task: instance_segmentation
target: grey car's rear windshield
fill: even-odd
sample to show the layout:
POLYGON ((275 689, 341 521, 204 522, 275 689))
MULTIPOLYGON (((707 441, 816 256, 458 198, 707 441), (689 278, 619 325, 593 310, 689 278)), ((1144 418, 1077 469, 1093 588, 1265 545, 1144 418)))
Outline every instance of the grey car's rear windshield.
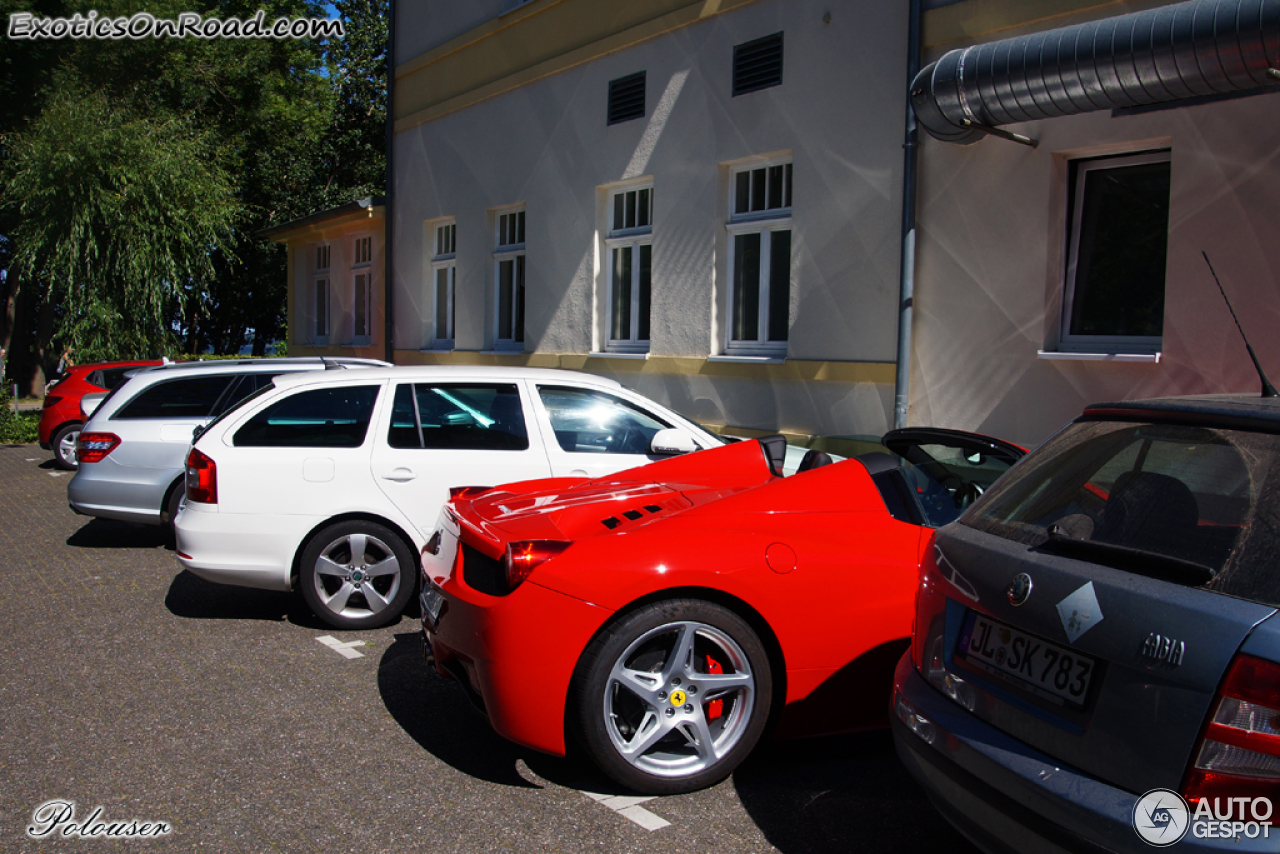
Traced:
POLYGON ((1176 424, 1091 421, 1071 425, 1003 478, 959 520, 962 524, 1032 546, 1043 546, 1054 535, 1152 553, 1204 566, 1215 575, 1204 588, 1280 607, 1280 573, 1274 558, 1280 539, 1280 436, 1176 424))

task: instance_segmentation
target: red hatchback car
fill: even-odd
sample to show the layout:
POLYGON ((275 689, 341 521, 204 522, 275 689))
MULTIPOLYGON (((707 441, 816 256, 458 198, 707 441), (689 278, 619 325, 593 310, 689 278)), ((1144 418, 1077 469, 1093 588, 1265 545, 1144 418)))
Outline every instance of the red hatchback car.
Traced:
POLYGON ((955 431, 910 428, 883 437, 886 450, 839 462, 812 450, 794 476, 781 475, 786 446, 780 435, 665 460, 597 480, 567 478, 456 490, 423 554, 422 617, 427 653, 440 674, 454 678, 505 738, 544 752, 563 756, 567 739, 577 740, 603 772, 630 789, 653 794, 681 793, 712 784, 733 771, 767 729, 776 725, 779 735, 810 735, 884 725, 895 660, 909 644, 918 568, 934 528, 955 518, 1025 452, 1004 442, 955 431))
POLYGON ((42 449, 53 451, 56 465, 67 470, 74 470, 78 467, 75 454, 77 440, 82 426, 80 405, 83 394, 111 391, 124 382, 126 374, 140 367, 163 364, 160 360, 111 362, 72 366, 62 378, 47 386, 39 428, 39 439, 42 449))

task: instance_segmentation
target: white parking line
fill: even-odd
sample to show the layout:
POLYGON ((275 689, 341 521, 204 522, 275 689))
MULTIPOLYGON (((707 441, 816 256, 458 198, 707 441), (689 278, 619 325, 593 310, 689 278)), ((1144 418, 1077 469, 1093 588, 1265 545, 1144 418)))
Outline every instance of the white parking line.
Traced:
POLYGON ((633 796, 615 796, 585 791, 582 793, 604 805, 647 830, 651 831, 656 830, 669 826, 669 822, 638 805, 656 798, 652 796, 643 797, 633 796))
POLYGON ((352 659, 364 657, 362 653, 354 651, 353 647, 364 645, 367 643, 359 640, 344 643, 331 636, 321 636, 316 638, 316 640, 348 659, 352 659))
POLYGON ((40 458, 26 458, 26 461, 30 462, 35 461, 39 461, 40 458))
POLYGON ((49 471, 48 474, 53 477, 60 477, 65 475, 67 473, 60 471, 49 471))

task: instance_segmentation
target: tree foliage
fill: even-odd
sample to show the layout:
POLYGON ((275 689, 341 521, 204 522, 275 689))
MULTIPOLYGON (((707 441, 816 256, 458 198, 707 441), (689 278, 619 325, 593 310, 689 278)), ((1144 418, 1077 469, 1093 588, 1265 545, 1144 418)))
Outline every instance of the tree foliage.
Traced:
MULTIPOLYGON (((74 345, 81 359, 238 350, 251 338, 256 353, 283 333, 286 287, 284 250, 258 237, 260 229, 381 191, 384 165, 386 0, 343 0, 334 4, 345 23, 347 37, 326 42, 286 39, 0 40, 0 272, 0 297, 16 297, 17 312, 0 319, 0 344, 12 337, 11 365, 22 360, 74 345)), ((0 21, 16 10, 50 17, 97 11, 100 18, 146 11, 161 19, 194 10, 207 17, 250 17, 260 9, 273 17, 325 17, 324 4, 307 0, 0 0, 0 21)))
POLYGON ((112 107, 102 92, 59 91, 14 147, 7 192, 21 219, 16 264, 21 276, 45 283, 47 298, 62 308, 61 338, 88 359, 105 358, 130 353, 170 352, 173 346, 169 309, 213 276, 212 253, 224 251, 243 210, 209 132, 197 130, 189 119, 166 116, 146 119, 112 107))

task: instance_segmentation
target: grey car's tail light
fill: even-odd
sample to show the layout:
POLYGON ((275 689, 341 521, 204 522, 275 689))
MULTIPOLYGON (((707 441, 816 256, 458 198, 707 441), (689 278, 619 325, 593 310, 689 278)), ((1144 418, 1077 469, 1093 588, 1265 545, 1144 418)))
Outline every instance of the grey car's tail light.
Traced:
POLYGON ((121 442, 119 437, 110 433, 89 433, 81 432, 77 442, 77 462, 82 463, 96 463, 108 456, 121 442))
POLYGON ((1189 802, 1205 798, 1269 798, 1273 804, 1280 803, 1280 664, 1240 654, 1233 662, 1220 690, 1213 714, 1207 724, 1184 788, 1184 796, 1189 802))

